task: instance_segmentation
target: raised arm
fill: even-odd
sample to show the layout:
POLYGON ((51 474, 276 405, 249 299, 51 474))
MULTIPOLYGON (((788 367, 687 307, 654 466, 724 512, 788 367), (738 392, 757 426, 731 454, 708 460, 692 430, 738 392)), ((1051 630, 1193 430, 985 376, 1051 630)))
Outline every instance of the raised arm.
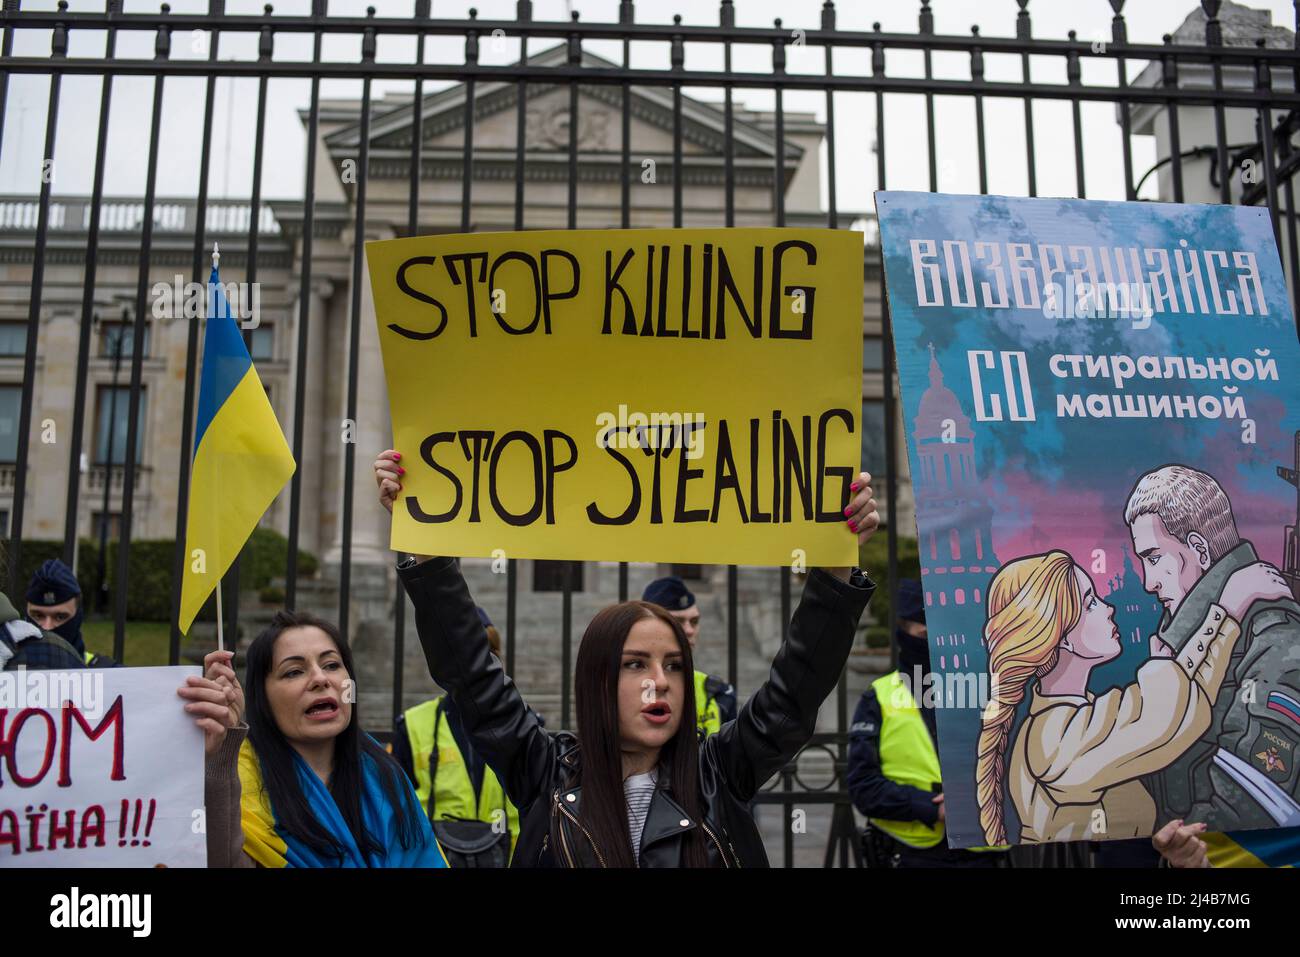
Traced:
MULTIPOLYGON (((416 556, 399 567, 399 575, 415 609, 415 622, 432 678, 451 696, 461 714, 464 729, 498 777, 508 797, 518 809, 525 809, 549 784, 558 758, 557 747, 535 712, 527 706, 489 647, 487 636, 456 559, 416 556)), ((373 464, 380 502, 390 513, 402 487, 401 453, 390 449, 381 453, 373 464)))
MULTIPOLYGON (((705 752, 713 751, 716 760, 702 764, 721 768, 736 799, 747 802, 764 783, 795 757, 814 733, 819 707, 832 691, 848 659, 858 622, 876 586, 860 572, 846 567, 826 570, 813 568, 791 620, 788 635, 774 659, 769 677, 739 712, 738 717, 700 745, 705 752)), ((844 508, 849 528, 861 543, 868 540, 880 523, 867 472, 850 488, 854 498, 844 508)))
POLYGON ((558 757, 554 741, 528 707, 490 649, 487 637, 456 559, 442 557, 398 567, 402 582, 414 605, 416 626, 432 678, 449 694, 459 710, 466 733, 500 779, 508 797, 520 809, 527 807, 549 783, 558 757))

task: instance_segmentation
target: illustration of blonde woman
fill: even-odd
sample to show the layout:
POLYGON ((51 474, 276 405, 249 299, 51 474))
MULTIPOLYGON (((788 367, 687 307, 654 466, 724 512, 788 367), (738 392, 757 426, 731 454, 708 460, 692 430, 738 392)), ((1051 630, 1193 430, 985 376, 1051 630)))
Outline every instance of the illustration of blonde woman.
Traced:
POLYGON ((984 637, 989 657, 990 699, 983 715, 977 753, 976 784, 981 826, 990 845, 1007 844, 1004 809, 1008 792, 1021 822, 1020 843, 1124 838, 1150 834, 1155 826, 1156 805, 1138 778, 1167 766, 1205 733, 1240 630, 1223 606, 1211 604, 1196 638, 1174 657, 1154 657, 1139 668, 1134 683, 1096 695, 1086 691, 1091 671, 1121 654, 1113 607, 1100 599, 1088 574, 1064 552, 1055 550, 1009 562, 998 571, 988 589, 984 637), (1016 710, 1028 692, 1029 714, 1011 737, 1016 710))

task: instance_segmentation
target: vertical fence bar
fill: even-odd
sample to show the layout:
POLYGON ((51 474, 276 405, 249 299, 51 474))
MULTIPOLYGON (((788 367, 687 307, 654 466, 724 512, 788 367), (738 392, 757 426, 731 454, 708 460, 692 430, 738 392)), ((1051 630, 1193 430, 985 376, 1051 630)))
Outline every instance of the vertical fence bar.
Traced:
MULTIPOLYGON (((937 160, 934 93, 927 91, 924 96, 925 102, 929 188, 931 192, 938 192, 937 160)), ((934 32, 933 14, 930 8, 928 0, 923 0, 919 18, 919 33, 923 36, 932 36, 934 32)), ((928 45, 924 50, 924 76, 927 81, 933 79, 932 66, 932 54, 928 45)))
MULTIPOLYGON (((514 228, 522 231, 524 220, 525 170, 527 82, 521 79, 517 84, 515 179, 515 211, 514 228)), ((532 16, 532 0, 517 0, 516 9, 516 18, 522 25, 530 21, 532 16)), ((521 67, 527 66, 528 54, 528 34, 521 31, 519 63, 521 67)), ((513 640, 508 636, 507 641, 513 640)))
MULTIPOLYGON (((1179 203, 1184 202, 1184 189, 1180 132, 1180 125, 1176 100, 1170 99, 1167 103, 1166 109, 1170 147, 1170 166, 1172 179, 1174 202, 1179 203)), ((1167 50, 1161 58, 1162 78, 1162 85, 1170 89, 1177 88, 1177 61, 1171 49, 1173 39, 1171 34, 1166 34, 1162 37, 1167 50)))
MULTIPOLYGON (((423 77, 416 75, 412 111, 412 136, 408 191, 407 234, 410 238, 419 234, 419 206, 422 169, 423 137, 423 77)), ((395 729, 397 720, 403 711, 405 643, 407 597, 400 577, 395 577, 394 590, 394 618, 393 669, 391 708, 391 718, 395 729)), ((416 0, 414 15, 417 20, 428 20, 430 13, 430 0, 416 0)), ((415 60, 417 66, 424 64, 425 33, 417 33, 415 60)), ((398 552, 398 561, 404 560, 406 556, 398 552)))
MULTIPOLYGON (((293 457, 297 465, 291 479, 285 597, 286 608, 292 610, 296 607, 301 511, 302 460, 306 415, 306 388, 311 297, 312 261, 314 249, 314 211, 316 168, 316 142, 319 130, 320 75, 313 75, 311 81, 306 153, 297 340, 296 349, 294 399, 293 457)), ((327 16, 326 0, 313 0, 312 15, 317 24, 327 16)), ((313 34, 313 63, 320 63, 322 47, 322 33, 317 29, 313 34)), ((417 40, 422 49, 423 35, 417 40)))
MULTIPOLYGON (((563 568, 562 618, 562 675, 561 728, 570 728, 572 687, 572 634, 573 562, 565 560, 563 568)), ((579 114, 578 109, 579 82, 575 78, 569 84, 568 175, 568 197, 567 224, 569 229, 577 229, 578 143, 579 114)), ((579 34, 573 33, 568 36, 567 61, 570 66, 579 67, 583 58, 579 34)), ((578 11, 573 11, 571 18, 575 24, 578 20, 578 11)))
MULTIPOLYGON (((825 93, 828 186, 828 228, 838 228, 837 180, 834 93, 828 87, 825 93)), ((847 770, 848 689, 846 665, 841 671, 836 689, 836 740, 835 773, 837 780, 844 780, 847 770)), ((842 839, 846 832, 846 820, 844 814, 848 813, 847 831, 853 831, 852 816, 847 805, 837 803, 833 807, 827 854, 838 841, 841 848, 841 866, 847 866, 847 846, 842 839)), ((833 2, 825 0, 821 13, 821 31, 831 33, 836 30, 836 14, 833 2)), ((824 47, 824 73, 829 78, 834 75, 833 46, 829 41, 824 47)), ((859 417, 860 428, 865 427, 859 417)))
MULTIPOLYGON (((0 154, 2 154, 4 129, 7 107, 9 79, 9 71, 0 69, 0 154)), ((0 40, 0 67, 8 61, 12 53, 14 30, 7 22, 0 40)), ((21 0, 0 0, 0 9, 8 13, 19 13, 21 0)))
MULTIPOLYGON (((773 176, 773 200, 775 223, 776 227, 784 227, 786 217, 784 189, 785 185, 784 172, 785 161, 784 140, 783 87, 778 80, 785 71, 786 55, 784 37, 777 37, 773 43, 773 72, 778 81, 774 88, 775 94, 775 142, 773 176)), ((792 588, 791 567, 787 564, 781 566, 779 575, 780 591, 780 620, 782 645, 788 638, 791 613, 791 594, 792 588)), ((788 800, 783 807, 783 866, 789 868, 793 866, 793 806, 788 800)), ((792 770, 788 764, 783 771, 783 782, 788 793, 792 770)), ((782 20, 778 18, 773 22, 777 31, 782 30, 782 20)))
MULTIPOLYGON (((1075 169, 1076 173, 1076 192, 1078 199, 1086 198, 1086 189, 1080 100, 1076 97, 1071 97, 1075 169)), ((1072 48, 1067 55, 1067 84, 1073 88, 1080 87, 1081 69, 1078 51, 1072 48)), ((1071 29, 1067 35, 1071 42, 1077 42, 1077 32, 1071 29)))
MULTIPOLYGON (((461 233, 470 232, 474 166, 473 162, 476 83, 474 76, 469 76, 464 85, 465 93, 463 127, 461 229, 461 233)), ((479 55, 478 32, 470 29, 466 34, 465 53, 466 66, 477 66, 479 55)), ((471 21, 477 17, 477 11, 471 8, 470 13, 471 21)), ((470 268, 467 262, 466 269, 470 268)))
MULTIPOLYGON (((630 144, 631 85, 626 81, 621 84, 622 107, 621 126, 620 226, 624 229, 630 228, 630 199, 631 173, 630 144)), ((627 562, 618 562, 618 595, 620 603, 629 600, 629 566, 627 562)), ((635 22, 634 0, 621 0, 619 8, 619 25, 630 26, 635 22)), ((622 63, 624 70, 630 69, 630 40, 625 33, 622 42, 622 63)))
MULTIPOLYGON (((727 81, 724 91, 724 225, 729 228, 735 226, 734 125, 733 86, 727 81)), ((730 564, 727 569, 727 680, 739 693, 738 656, 739 625, 738 618, 738 567, 730 564)), ((722 0, 719 16, 720 27, 727 31, 734 29, 734 6, 731 0, 722 0)), ((731 42, 728 38, 723 44, 724 56, 724 74, 730 78, 732 67, 732 53, 731 42)))
MULTIPOLYGON (((682 99, 682 88, 680 83, 673 83, 672 88, 673 110, 672 124, 673 148, 672 158, 673 210, 673 228, 681 228, 683 224, 683 196, 682 99)), ((684 66, 684 44, 680 35, 674 35, 671 42, 670 67, 673 72, 681 72, 684 66)), ((674 15, 674 25, 681 25, 681 15, 674 15)))
MULTIPOLYGON (((164 76, 160 73, 155 79, 146 177, 146 189, 135 303, 136 307, 133 336, 127 435, 123 475, 121 522, 117 560, 116 591, 114 598, 114 660, 123 662, 127 605, 129 560, 136 465, 136 451, 140 443, 139 428, 145 313, 152 248, 154 211, 164 86, 164 76)), ((155 60, 165 61, 170 55, 171 28, 164 23, 158 29, 155 41, 155 60)), ((170 11, 165 3, 162 8, 164 15, 170 11)))
MULTIPOLYGON (((372 77, 367 73, 363 79, 360 130, 355 197, 356 201, 350 285, 349 345, 348 356, 346 414, 348 422, 355 423, 357 410, 362 268, 364 253, 366 196, 369 170, 371 95, 372 77)), ((353 441, 344 442, 344 462, 339 589, 339 629, 345 641, 349 632, 353 498, 355 475, 356 447, 354 434, 353 441)), ((362 62, 367 65, 374 64, 376 49, 376 33, 374 27, 365 27, 362 41, 362 62)), ((373 18, 375 10, 371 7, 367 9, 367 18, 373 18)))
MULTIPOLYGON (((1259 103, 1257 114, 1258 133, 1262 147, 1267 201, 1277 243, 1280 249, 1282 243, 1280 230, 1274 138, 1271 111, 1268 104, 1272 91, 1271 69, 1267 61, 1262 58, 1257 61, 1256 72, 1256 87, 1259 103)), ((1266 42, 1262 37, 1256 41, 1257 48, 1263 50, 1266 42)), ((1300 314, 1295 319, 1300 325, 1300 314)))
MULTIPOLYGON (((257 282, 259 252, 262 175, 264 156, 266 107, 269 77, 264 74, 259 77, 254 137, 254 154, 250 203, 250 217, 245 272, 245 280, 251 290, 257 282)), ((238 640, 240 579, 242 547, 226 575, 225 596, 228 608, 226 622, 233 646, 238 640)), ((273 31, 268 23, 260 30, 258 46, 258 63, 270 64, 273 54, 273 31)), ((241 319, 240 324, 245 344, 251 354, 251 329, 256 327, 247 325, 242 315, 245 304, 241 303, 239 309, 241 319)), ((266 3, 263 14, 269 18, 273 11, 272 5, 266 3)), ((253 323, 260 323, 260 316, 253 316, 253 323)))
MULTIPOLYGON (((631 86, 626 81, 621 84, 622 107, 621 117, 620 226, 625 229, 630 228, 630 211, 631 165, 630 154, 631 86)), ((632 0, 621 0, 619 11, 619 25, 629 26, 634 23, 634 5, 632 0)), ((620 602, 627 600, 627 563, 620 563, 620 602)), ((622 64, 624 70, 630 69, 630 38, 625 34, 622 40, 622 64)))
MULTIPOLYGON (((970 69, 972 81, 977 89, 974 95, 977 141, 977 159, 979 179, 979 191, 981 195, 988 193, 986 141, 986 130, 983 97, 978 91, 978 86, 984 82, 985 74, 984 58, 981 48, 977 46, 972 48, 970 69)), ((979 40, 979 27, 973 24, 971 31, 974 39, 979 40)))
MULTIPOLYGON (((1117 58, 1117 86, 1120 91, 1119 108, 1122 142, 1122 151, 1126 200, 1136 200, 1136 194, 1133 183, 1130 104, 1124 94, 1128 85, 1126 58, 1122 55, 1117 58)), ((1112 42, 1118 46, 1122 47, 1128 44, 1126 25, 1122 12, 1124 0, 1112 0, 1114 15, 1112 19, 1112 42)))
MULTIPOLYGON (((187 559, 186 546, 188 509, 193 453, 194 406, 198 375, 198 343, 200 323, 191 319, 187 328, 186 360, 182 418, 182 435, 178 458, 178 488, 172 587, 172 612, 169 633, 169 663, 174 665, 180 662, 180 640, 179 618, 184 568, 187 559)), ((205 259, 206 219, 211 147, 214 119, 216 72, 207 76, 197 201, 195 215, 195 237, 192 255, 192 274, 195 282, 206 288, 205 259)), ((221 31, 212 29, 209 47, 209 64, 216 64, 221 31)), ((209 0, 209 15, 214 18, 223 15, 225 0, 209 0)), ((97 241, 92 233, 91 245, 97 241)))
MULTIPOLYGON (((884 422, 886 453, 886 508, 888 517, 887 534, 887 592, 891 597, 887 627, 889 639, 891 672, 897 665, 897 649, 892 637, 896 628, 896 608, 892 597, 896 594, 899 574, 898 557, 897 465, 899 458, 896 420, 894 346, 891 315, 888 299, 884 292, 884 253, 877 229, 880 265, 882 338, 883 353, 882 374, 884 389, 884 422)), ((887 184, 886 169, 886 148, 883 92, 879 87, 876 91, 876 174, 878 189, 884 190, 887 184)), ((873 44, 872 65, 872 78, 884 78, 886 74, 885 50, 882 41, 873 44)), ((873 476, 873 492, 877 478, 873 476)), ((877 225, 879 225, 879 212, 877 208, 877 225)), ((879 23, 873 28, 879 31, 879 23)))
MULTIPOLYGON (((520 80, 517 86, 514 229, 521 231, 524 227, 524 195, 526 140, 526 118, 527 84, 525 80, 520 80)), ((511 557, 507 561, 507 598, 505 652, 505 667, 507 674, 515 675, 517 604, 517 560, 511 557)), ((516 17, 521 26, 520 67, 527 66, 528 35, 522 26, 532 20, 532 0, 517 0, 516 17)))
MULTIPOLYGON (((1026 145, 1028 185, 1027 192, 1030 197, 1037 197, 1037 186, 1034 131, 1033 106, 1033 97, 1027 94, 1024 99, 1024 110, 1026 145)), ((1027 41, 1032 37, 1031 19, 1027 10, 1028 0, 1016 0, 1020 8, 1017 16, 1016 31, 1017 39, 1027 41)), ((1031 67, 1028 52, 1022 52, 1021 57, 1022 82, 1028 87, 1031 82, 1031 67)))
MULTIPOLYGON (((97 273, 98 247, 112 85, 112 75, 106 72, 103 76, 96 143, 96 157, 89 214, 87 245, 83 284, 74 396, 85 396, 87 387, 91 328, 93 324, 95 282, 97 273)), ((76 572, 75 558, 79 523, 80 463, 84 438, 86 402, 74 402, 65 511, 65 528, 62 560, 76 572)), ((105 60, 112 60, 116 49, 116 26, 110 26, 106 35, 105 60)), ((110 0, 107 10, 110 15, 120 12, 120 0, 110 0)))
MULTIPOLYGON (((43 294, 46 240, 49 223, 49 210, 62 74, 56 70, 51 72, 42 163, 41 185, 39 194, 37 231, 33 262, 23 368, 11 526, 10 585, 9 594, 19 597, 26 591, 26 583, 19 581, 22 552, 22 537, 32 409, 34 397, 35 362, 40 325, 40 310, 43 294)), ((51 59, 61 60, 66 56, 68 39, 66 25, 59 22, 52 33, 51 59)), ((59 12, 66 10, 67 2, 60 2, 59 12)))
POLYGON ((1226 121, 1223 101, 1217 98, 1223 91, 1223 66, 1219 51, 1223 44, 1222 27, 1218 15, 1222 0, 1202 0, 1201 5, 1206 16, 1205 37, 1207 47, 1211 48, 1213 77, 1216 96, 1214 103, 1216 164, 1218 172, 1220 203, 1231 204, 1231 179, 1227 149, 1226 121))
MULTIPOLYGON (((1287 175, 1282 184, 1287 232, 1287 261, 1289 266, 1292 304, 1300 303, 1300 249, 1297 249, 1297 232, 1295 194, 1293 175, 1287 175)), ((1289 166, 1295 154, 1291 141, 1289 131, 1278 140, 1279 158, 1284 168, 1289 166)))

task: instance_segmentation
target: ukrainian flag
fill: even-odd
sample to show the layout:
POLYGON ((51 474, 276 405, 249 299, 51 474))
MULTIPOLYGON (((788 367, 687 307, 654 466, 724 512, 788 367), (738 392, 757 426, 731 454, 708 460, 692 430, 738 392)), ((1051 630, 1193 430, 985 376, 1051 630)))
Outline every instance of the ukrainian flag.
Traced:
POLYGON ((296 470, 293 457, 220 286, 218 271, 214 264, 209 281, 209 314, 206 327, 187 522, 186 551, 179 620, 180 630, 185 634, 267 509, 296 470))

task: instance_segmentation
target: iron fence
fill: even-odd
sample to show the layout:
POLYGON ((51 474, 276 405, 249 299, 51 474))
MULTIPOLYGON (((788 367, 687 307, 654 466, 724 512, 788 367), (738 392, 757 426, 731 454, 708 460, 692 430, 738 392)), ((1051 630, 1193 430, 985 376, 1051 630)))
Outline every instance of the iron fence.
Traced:
MULTIPOLYGON (((616 22, 536 21, 530 0, 517 0, 514 20, 433 17, 429 0, 415 0, 411 16, 331 16, 326 0, 312 0, 310 15, 227 14, 225 0, 209 0, 206 13, 124 13, 122 0, 109 0, 99 13, 22 10, 20 0, 4 0, 1 15, 0 138, 9 104, 9 77, 25 73, 50 76, 43 157, 53 156, 63 77, 82 74, 102 77, 91 196, 56 201, 47 178, 34 199, 0 205, 0 228, 31 231, 33 255, 9 530, 11 594, 22 590, 17 578, 31 477, 28 462, 48 240, 61 229, 74 227, 86 233, 75 394, 86 393, 99 249, 107 233, 126 231, 139 235, 126 449, 137 448, 150 255, 160 233, 192 235, 191 276, 201 284, 213 235, 237 235, 250 283, 257 280, 259 243, 277 233, 262 194, 268 83, 279 78, 310 79, 302 216, 297 334, 294 346, 291 443, 296 460, 302 457, 315 213, 318 201, 317 141, 321 122, 321 82, 330 79, 361 80, 358 175, 351 199, 356 236, 364 235, 371 164, 372 83, 394 80, 410 81, 417 104, 429 83, 452 80, 464 84, 460 226, 471 230, 476 158, 474 136, 476 97, 485 82, 515 85, 514 228, 528 228, 525 128, 529 91, 542 83, 568 87, 567 226, 578 226, 579 86, 607 88, 621 105, 619 226, 633 226, 632 182, 642 169, 632 156, 630 99, 634 87, 668 89, 672 103, 671 208, 674 227, 683 220, 683 88, 721 89, 725 137, 721 226, 735 225, 738 164, 733 136, 739 90, 769 90, 775 98, 772 225, 785 225, 787 176, 784 95, 793 90, 824 94, 828 227, 840 228, 839 175, 871 175, 880 189, 886 184, 886 112, 896 94, 924 98, 925 161, 930 191, 940 188, 935 98, 958 98, 974 112, 979 189, 988 192, 989 164, 985 104, 991 99, 1022 101, 1028 194, 1038 194, 1035 103, 1052 100, 1070 105, 1076 196, 1087 196, 1082 104, 1113 104, 1121 130, 1120 162, 1126 198, 1138 196, 1132 145, 1134 110, 1156 108, 1168 149, 1157 166, 1169 179, 1168 200, 1185 200, 1187 166, 1208 158, 1217 201, 1267 205, 1287 266, 1294 301, 1299 278, 1293 181, 1300 159, 1291 139, 1300 121, 1300 61, 1294 49, 1227 45, 1218 15, 1221 3, 1204 0, 1205 44, 1130 44, 1121 0, 1111 0, 1113 30, 1105 43, 1033 37, 1028 0, 1018 0, 1013 37, 939 35, 929 1, 921 3, 915 33, 838 30, 835 4, 824 2, 816 28, 738 27, 733 0, 721 0, 716 26, 637 22, 633 0, 621 0, 616 22), (252 194, 236 213, 208 195, 217 77, 256 78, 252 194), (181 206, 158 200, 157 190, 164 87, 178 76, 205 79, 198 195, 181 206), (153 77, 143 198, 130 204, 104 198, 104 181, 114 77, 153 77), (845 172, 836 151, 836 93, 869 93, 874 103, 875 158, 845 172), (1213 141, 1183 149, 1179 111, 1198 108, 1213 112, 1213 141), (513 65, 480 63, 480 42, 489 35, 515 38, 521 54, 513 65), (824 51, 821 74, 787 72, 787 47, 796 38, 803 45, 824 51), (171 47, 176 31, 203 31, 209 38, 207 59, 175 59, 171 47), (380 37, 413 36, 417 48, 413 62, 382 62, 375 55, 380 37), (223 35, 256 34, 257 59, 218 60, 223 35), (461 62, 426 62, 426 37, 463 38, 461 62), (324 59, 323 38, 337 34, 361 37, 359 60, 324 59), (311 60, 276 60, 276 37, 297 34, 312 38, 311 60), (153 34, 153 58, 118 56, 118 36, 127 31, 153 34), (722 70, 686 69, 686 45, 722 47, 722 70), (648 42, 668 48, 668 68, 632 66, 631 44, 648 42), (584 42, 621 42, 622 64, 584 64, 584 42), (769 71, 733 70, 733 53, 741 47, 770 49, 769 71), (1246 111, 1256 118, 1253 142, 1229 142, 1228 111, 1246 111), (992 56, 1020 59, 1020 80, 989 80, 984 60, 992 56), (13 56, 16 35, 49 36, 49 56, 13 56), (968 77, 936 77, 934 55, 965 55, 968 77), (563 64, 538 66, 529 57, 544 41, 559 41, 566 51, 563 64), (894 75, 888 68, 891 53, 921 55, 922 76, 894 75), (103 37, 103 54, 71 56, 68 39, 72 33, 103 37), (869 71, 860 74, 836 67, 835 53, 849 49, 869 53, 869 71), (1116 78, 1109 84, 1084 84, 1082 62, 1108 63, 1116 78), (1031 76, 1030 57, 1055 63, 1063 82, 1043 82, 1031 76), (1235 185, 1235 171, 1250 162, 1260 170, 1256 182, 1235 185), (1210 70, 1210 84, 1180 83, 1180 71, 1210 70), (1137 66, 1156 71, 1152 82, 1138 82, 1137 66)), ((782 774, 778 789, 759 797, 792 815, 794 803, 830 804, 835 814, 825 862, 848 863, 854 822, 842 778, 846 760, 847 685, 842 678, 836 698, 837 732, 819 736, 811 747, 825 750, 837 771, 821 789, 801 785, 796 765, 782 774)), ((899 438, 888 304, 882 297, 885 469, 889 589, 898 579, 899 438)), ((197 379, 198 323, 190 323, 185 358, 181 440, 175 461, 176 527, 172 608, 179 606, 197 379)), ((134 455, 120 465, 120 546, 117 553, 114 655, 124 657, 127 563, 138 469, 134 455)), ((338 611, 343 629, 349 624, 356 447, 344 445, 338 611)), ((352 245, 345 415, 356 420, 363 246, 352 245)), ((74 411, 66 484, 65 560, 71 561, 76 545, 85 402, 74 411)), ((298 601, 302 470, 290 484, 285 605, 298 601)), ((415 109, 409 160, 407 234, 418 235, 424 155, 421 110, 415 109)), ((563 724, 569 714, 573 582, 566 571, 562 590, 563 724)), ((727 663, 733 684, 738 674, 738 569, 727 575, 727 663)), ((519 570, 512 559, 507 570, 506 669, 515 668, 519 570)), ((394 709, 401 705, 406 603, 399 586, 394 602, 394 709)), ((791 608, 791 572, 781 574, 780 622, 788 628, 791 608)), ((226 588, 231 623, 238 623, 238 565, 226 588)), ((169 660, 179 661, 181 639, 173 617, 169 660)), ((628 568, 619 568, 619 598, 628 597, 628 568)))

